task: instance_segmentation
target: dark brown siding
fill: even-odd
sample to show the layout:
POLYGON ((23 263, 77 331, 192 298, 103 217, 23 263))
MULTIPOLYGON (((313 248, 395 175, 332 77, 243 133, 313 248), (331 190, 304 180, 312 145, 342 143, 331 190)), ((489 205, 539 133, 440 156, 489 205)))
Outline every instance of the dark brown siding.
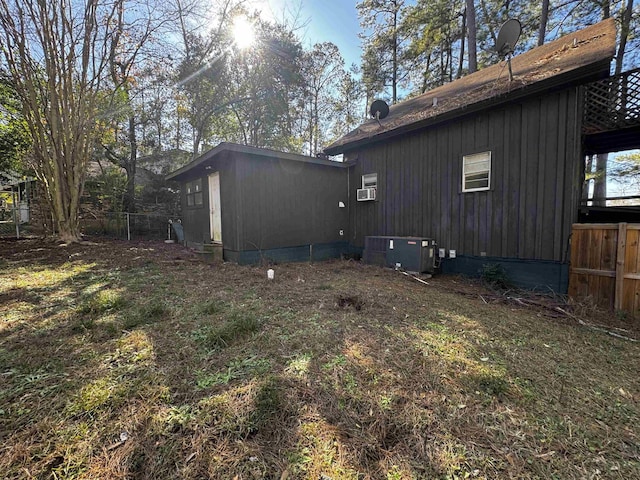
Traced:
POLYGON ((234 249, 237 245, 237 235, 234 217, 236 199, 234 182, 235 176, 235 166, 232 160, 222 155, 213 162, 210 169, 206 170, 205 174, 200 173, 188 178, 181 183, 181 197, 185 238, 188 244, 200 244, 211 243, 209 208, 209 194, 208 175, 217 171, 220 173, 221 207, 222 233, 223 243, 226 248, 234 249), (202 177, 203 195, 203 205, 195 207, 186 207, 186 182, 202 177))
POLYGON ((351 225, 350 242, 362 248, 365 235, 421 236, 434 238, 442 248, 455 249, 459 255, 481 255, 483 251, 488 256, 563 261, 572 224, 576 220, 579 197, 581 162, 577 89, 569 89, 476 114, 360 150, 348 152, 347 160, 358 160, 351 183, 351 225), (491 191, 462 193, 462 156, 488 150, 492 153, 491 191), (374 202, 355 202, 355 193, 362 174, 378 172, 378 200, 374 202))
POLYGON ((201 170, 182 182, 182 202, 185 237, 188 244, 202 244, 211 242, 210 233, 208 174, 220 171, 222 235, 224 249, 234 251, 261 250, 346 241, 348 232, 348 169, 251 155, 228 151, 216 158, 204 175, 201 170), (186 207, 185 183, 199 176, 203 179, 204 204, 199 207, 186 207), (338 208, 339 201, 344 202, 346 208, 338 208), (340 230, 344 231, 344 236, 340 236, 340 230))
POLYGON ((238 250, 260 250, 321 243, 328 243, 347 240, 348 222, 347 169, 247 155, 237 155, 234 163, 237 169, 236 186, 237 211, 235 220, 238 228, 238 250), (338 207, 340 201, 344 202, 345 208, 338 207), (338 232, 342 229, 346 235, 341 237, 338 232))

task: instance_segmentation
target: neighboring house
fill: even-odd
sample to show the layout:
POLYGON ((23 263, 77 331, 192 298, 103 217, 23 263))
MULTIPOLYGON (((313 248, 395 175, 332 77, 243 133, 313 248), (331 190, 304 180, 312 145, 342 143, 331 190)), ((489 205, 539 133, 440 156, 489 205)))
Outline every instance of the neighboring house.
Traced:
POLYGON ((0 221, 13 221, 17 219, 20 224, 29 223, 31 219, 31 205, 35 190, 35 182, 34 178, 22 176, 14 172, 0 172, 0 221))
POLYGON ((189 246, 201 248, 208 244, 222 246, 224 259, 244 264, 263 260, 286 261, 335 257, 348 250, 346 238, 348 227, 348 165, 339 162, 228 143, 223 143, 167 176, 167 180, 179 181, 181 185, 182 218, 185 242, 189 246))
MULTIPOLYGON (((608 76, 611 60, 615 52, 616 33, 614 19, 609 19, 512 58, 514 80, 510 81, 505 62, 494 65, 391 107, 389 115, 380 121, 370 120, 324 149, 328 155, 343 154, 346 162, 355 163, 352 178, 363 178, 363 184, 375 177, 376 201, 358 202, 351 195, 349 243, 363 249, 366 236, 394 235, 432 238, 447 252, 442 262, 442 271, 477 274, 486 263, 502 264, 514 282, 522 286, 551 288, 556 291, 567 291, 568 257, 572 224, 577 220, 584 174, 583 124, 584 84, 608 76)), ((351 183, 351 194, 359 186, 351 183)))

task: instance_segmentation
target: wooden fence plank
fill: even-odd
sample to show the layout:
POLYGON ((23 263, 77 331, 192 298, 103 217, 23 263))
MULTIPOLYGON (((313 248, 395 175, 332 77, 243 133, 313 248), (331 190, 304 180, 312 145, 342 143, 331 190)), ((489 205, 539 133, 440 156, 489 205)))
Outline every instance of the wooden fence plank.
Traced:
MULTIPOLYGON (((605 224, 599 224, 593 223, 595 224, 572 224, 572 230, 590 230, 595 229, 614 230, 618 230, 618 225, 609 223, 605 224)), ((640 224, 633 228, 640 229, 640 224)))
POLYGON ((600 268, 602 270, 606 270, 615 271, 616 265, 616 251, 617 247, 618 231, 608 229, 603 231, 603 239, 602 254, 600 268))
POLYGON ((603 270, 584 268, 576 268, 572 267, 570 271, 574 274, 583 275, 589 275, 607 277, 615 278, 616 274, 615 270, 603 270))
POLYGON ((587 244, 588 258, 587 268, 598 270, 600 267, 602 255, 602 251, 603 229, 593 229, 588 231, 588 235, 589 235, 587 244))
POLYGON ((620 223, 618 229, 618 239, 616 261, 616 283, 615 290, 614 309, 622 309, 624 290, 624 272, 626 252, 627 230, 627 223, 620 223))

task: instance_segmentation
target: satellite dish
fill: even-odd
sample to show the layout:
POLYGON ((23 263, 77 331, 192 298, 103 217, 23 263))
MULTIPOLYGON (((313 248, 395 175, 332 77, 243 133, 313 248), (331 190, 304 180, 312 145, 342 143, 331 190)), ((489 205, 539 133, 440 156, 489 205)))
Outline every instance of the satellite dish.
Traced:
POLYGON ((517 42, 521 33, 521 23, 516 19, 508 19, 502 26, 498 34, 495 48, 501 58, 506 58, 509 69, 509 77, 510 81, 513 81, 513 75, 511 65, 511 56, 512 56, 517 42))
POLYGON ((389 106, 385 101, 381 100, 375 100, 371 105, 370 109, 370 113, 371 117, 378 120, 383 119, 389 114, 389 106))
POLYGON ((515 46, 521 34, 521 23, 516 19, 509 19, 501 27, 496 40, 496 50, 501 57, 505 57, 513 54, 515 46))

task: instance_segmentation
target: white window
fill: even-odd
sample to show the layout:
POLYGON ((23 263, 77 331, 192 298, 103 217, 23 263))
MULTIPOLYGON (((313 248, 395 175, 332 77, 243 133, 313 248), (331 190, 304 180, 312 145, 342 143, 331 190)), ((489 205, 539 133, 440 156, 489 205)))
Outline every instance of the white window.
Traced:
POLYGON ((372 173, 368 174, 362 175, 362 188, 377 188, 377 173, 372 173))
POLYGON ((481 191, 490 189, 491 166, 491 151, 481 153, 463 156, 462 191, 467 192, 481 191))

